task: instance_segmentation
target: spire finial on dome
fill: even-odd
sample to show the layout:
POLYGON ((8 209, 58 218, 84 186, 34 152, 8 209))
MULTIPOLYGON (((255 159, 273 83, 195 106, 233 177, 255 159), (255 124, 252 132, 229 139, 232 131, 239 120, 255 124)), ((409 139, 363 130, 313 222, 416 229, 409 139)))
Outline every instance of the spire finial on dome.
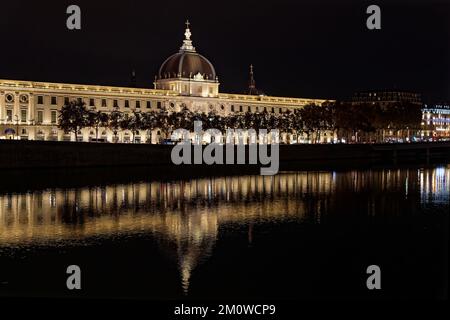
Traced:
POLYGON ((186 20, 185 24, 186 24, 185 36, 185 40, 190 40, 190 38, 192 34, 191 34, 189 26, 190 24, 189 20, 186 20))
POLYGON ((186 27, 184 35, 185 35, 185 40, 184 38, 183 44, 180 49, 182 51, 190 51, 195 52, 195 47, 193 47, 191 37, 192 34, 189 27, 190 25, 190 24, 189 20, 186 20, 185 25, 186 23, 186 27))

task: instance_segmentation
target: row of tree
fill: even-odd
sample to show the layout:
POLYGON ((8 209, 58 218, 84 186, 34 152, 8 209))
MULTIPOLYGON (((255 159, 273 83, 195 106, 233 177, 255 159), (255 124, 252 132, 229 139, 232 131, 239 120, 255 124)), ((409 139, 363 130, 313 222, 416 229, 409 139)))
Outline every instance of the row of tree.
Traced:
POLYGON ((321 105, 310 104, 294 111, 287 111, 279 114, 265 112, 259 113, 232 113, 226 116, 222 116, 213 111, 207 113, 194 113, 185 107, 177 112, 169 112, 164 109, 146 112, 134 111, 130 113, 124 113, 116 109, 109 113, 98 111, 94 109, 87 109, 83 102, 72 101, 62 107, 59 116, 59 127, 67 133, 73 132, 77 140, 78 132, 85 127, 95 129, 97 139, 100 128, 109 128, 116 137, 118 130, 128 130, 132 132, 133 140, 137 131, 145 130, 150 137, 153 130, 159 129, 165 137, 169 137, 173 130, 181 128, 193 131, 194 121, 202 121, 203 129, 215 128, 225 132, 226 128, 237 129, 278 129, 282 132, 297 134, 304 134, 313 141, 320 141, 321 135, 325 132, 332 132, 341 138, 350 139, 355 137, 359 141, 384 141, 386 131, 395 131, 399 137, 404 137, 419 129, 422 115, 420 106, 407 103, 394 103, 387 106, 376 104, 354 104, 339 102, 327 102, 321 105))

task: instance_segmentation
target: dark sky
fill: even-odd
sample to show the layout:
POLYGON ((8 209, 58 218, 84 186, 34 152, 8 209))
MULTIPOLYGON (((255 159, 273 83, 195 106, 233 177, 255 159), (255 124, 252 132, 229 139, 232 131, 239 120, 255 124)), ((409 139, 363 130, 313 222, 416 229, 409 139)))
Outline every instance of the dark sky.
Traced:
POLYGON ((0 78, 45 81, 129 86, 131 69, 136 68, 138 86, 151 87, 156 71, 167 56, 178 51, 183 39, 184 23, 187 18, 191 21, 192 40, 197 51, 209 58, 215 67, 221 83, 221 92, 245 92, 248 79, 248 65, 253 63, 258 88, 271 95, 326 98, 344 98, 359 90, 394 88, 421 92, 426 102, 450 101, 449 65, 450 1, 311 1, 290 0, 262 1, 234 0, 220 1, 170 0, 84 1, 14 0, 0 3, 0 78), (82 31, 69 31, 66 27, 66 7, 71 4, 78 4, 82 10, 82 31), (366 7, 374 3, 381 7, 382 30, 369 31, 366 27, 366 7))

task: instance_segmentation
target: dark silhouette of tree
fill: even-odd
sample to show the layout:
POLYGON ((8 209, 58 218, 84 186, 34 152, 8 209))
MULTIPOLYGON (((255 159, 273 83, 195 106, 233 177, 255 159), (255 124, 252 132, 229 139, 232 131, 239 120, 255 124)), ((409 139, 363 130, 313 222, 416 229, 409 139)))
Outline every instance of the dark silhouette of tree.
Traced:
POLYGON ((157 116, 158 122, 157 121, 157 126, 161 131, 163 134, 164 138, 168 138, 170 135, 172 131, 173 123, 173 118, 166 109, 165 107, 160 110, 160 111, 157 116))
POLYGON ((96 111, 94 107, 93 109, 89 110, 87 116, 87 126, 95 129, 96 135, 96 140, 98 143, 98 136, 99 128, 102 127, 108 127, 109 115, 105 113, 100 111, 96 111))
POLYGON ((172 123, 174 128, 179 129, 185 129, 191 131, 193 131, 193 113, 185 106, 183 106, 179 112, 176 112, 172 114, 170 122, 171 121, 172 123))
POLYGON ((420 127, 422 116, 421 106, 419 105, 407 102, 397 102, 389 106, 386 111, 386 115, 391 121, 391 128, 395 129, 402 139, 410 135, 410 130, 416 130, 420 129, 420 127))
POLYGON ((147 135, 149 143, 151 143, 152 134, 151 133, 153 130, 157 128, 158 121, 156 112, 152 110, 152 111, 147 112, 142 114, 143 118, 142 119, 143 122, 142 129, 147 131, 147 135))
POLYGON ((320 129, 320 119, 318 115, 318 106, 314 104, 307 104, 299 111, 301 119, 302 119, 304 126, 304 131, 307 135, 308 141, 310 138, 311 133, 316 132, 320 129))
POLYGON ((120 129, 124 131, 129 130, 130 130, 131 126, 131 120, 132 122, 130 115, 128 113, 124 113, 121 119, 120 120, 119 125, 120 129))
POLYGON ((75 136, 75 140, 78 141, 78 132, 87 125, 87 118, 88 114, 85 103, 81 101, 77 100, 73 100, 63 106, 59 112, 58 120, 58 128, 63 130, 66 133, 74 132, 75 136))
POLYGON ((120 109, 116 108, 109 114, 109 121, 108 126, 113 133, 114 137, 114 141, 115 143, 118 141, 117 136, 117 131, 121 128, 121 124, 123 116, 123 113, 118 110, 120 109))
POLYGON ((128 127, 129 130, 131 130, 133 143, 135 143, 135 136, 138 131, 144 129, 144 122, 143 117, 141 112, 139 111, 134 110, 131 115, 131 116, 128 117, 128 121, 125 123, 128 127))
POLYGON ((344 137, 350 142, 349 136, 355 137, 355 142, 364 141, 373 142, 373 133, 377 142, 385 141, 385 134, 387 130, 396 132, 403 137, 411 135, 415 130, 419 130, 422 116, 421 106, 404 102, 393 103, 388 105, 377 103, 362 103, 358 104, 340 101, 332 102, 327 101, 321 105, 308 104, 301 108, 291 111, 290 110, 276 114, 266 112, 233 112, 226 116, 221 115, 212 109, 207 113, 192 112, 184 104, 178 112, 170 112, 164 108, 159 111, 142 112, 136 111, 126 117, 117 107, 109 114, 92 109, 87 111, 84 103, 75 100, 62 107, 60 113, 58 126, 66 132, 74 132, 77 140, 79 131, 85 127, 95 128, 97 141, 99 128, 106 127, 112 130, 114 134, 114 141, 117 142, 117 133, 118 129, 131 131, 134 143, 136 132, 140 130, 146 130, 149 142, 151 139, 151 132, 158 127, 166 139, 174 129, 182 128, 192 132, 194 128, 194 121, 202 121, 203 130, 214 128, 224 133, 229 129, 240 129, 247 130, 252 129, 258 132, 262 129, 272 130, 277 128, 281 132, 297 135, 306 133, 307 137, 314 143, 320 141, 322 133, 331 131, 338 137, 344 137))

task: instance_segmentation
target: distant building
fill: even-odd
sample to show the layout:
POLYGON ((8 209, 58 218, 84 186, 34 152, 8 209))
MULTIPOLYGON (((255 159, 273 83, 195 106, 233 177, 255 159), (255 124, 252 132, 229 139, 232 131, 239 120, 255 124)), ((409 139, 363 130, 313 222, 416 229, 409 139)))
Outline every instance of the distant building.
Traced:
MULTIPOLYGON (((427 105, 422 103, 421 96, 419 93, 404 91, 373 90, 371 91, 356 92, 352 97, 350 102, 354 104, 365 103, 377 103, 384 107, 388 107, 394 103, 403 102, 411 103, 422 107, 422 125, 421 135, 423 139, 432 139, 446 138, 450 137, 450 105, 448 104, 427 105)), ((395 134, 391 130, 388 134, 395 134)))
POLYGON ((422 110, 422 128, 423 126, 422 134, 424 138, 435 138, 450 137, 450 105, 438 104, 440 105, 431 105, 433 106, 424 105, 424 108, 422 110))
POLYGON ((381 90, 377 90, 375 91, 363 91, 354 93, 351 99, 351 103, 378 103, 383 106, 398 102, 406 102, 415 104, 422 105, 421 94, 407 91, 381 90))

